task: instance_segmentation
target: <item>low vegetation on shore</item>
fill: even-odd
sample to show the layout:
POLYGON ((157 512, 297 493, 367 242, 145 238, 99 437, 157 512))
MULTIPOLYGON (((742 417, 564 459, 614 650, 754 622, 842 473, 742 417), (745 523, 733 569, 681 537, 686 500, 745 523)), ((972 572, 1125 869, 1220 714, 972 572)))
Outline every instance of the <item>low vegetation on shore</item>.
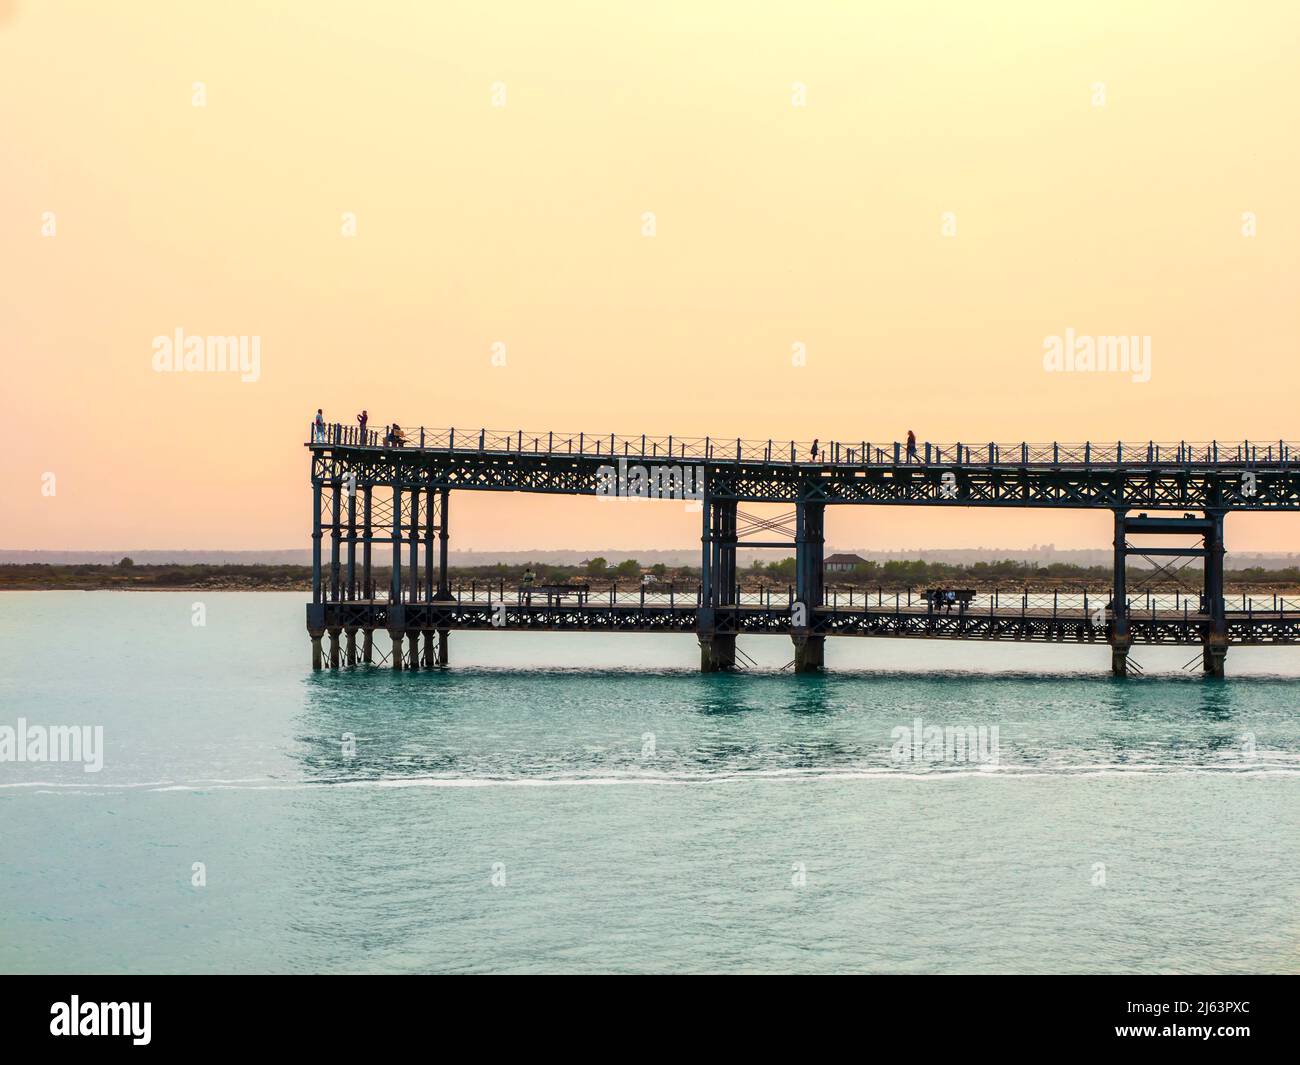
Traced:
MULTIPOLYGON (((0 564, 0 590, 194 590, 305 591, 311 589, 311 567, 291 565, 139 565, 127 557, 112 565, 0 564)), ((881 589, 889 591, 935 587, 1058 589, 1105 588, 1110 584, 1111 568, 1053 564, 1045 566, 1011 560, 967 565, 919 561, 868 562, 850 571, 825 575, 828 587, 881 589)), ((699 577, 698 567, 670 567, 660 564, 643 568, 632 559, 612 566, 600 557, 579 565, 491 565, 450 568, 452 587, 519 587, 526 567, 532 569, 537 585, 586 583, 595 588, 637 586, 645 575, 651 584, 694 589, 699 577)), ((1236 590, 1300 588, 1300 567, 1266 570, 1256 567, 1225 571, 1225 586, 1236 590)), ((794 583, 794 558, 741 568, 739 576, 743 589, 782 588, 794 583)), ((1201 586, 1201 570, 1190 567, 1155 578, 1161 589, 1195 591, 1201 586)), ((388 587, 388 568, 374 567, 373 576, 376 589, 388 587)), ((1131 583, 1152 577, 1149 570, 1129 568, 1131 583)))

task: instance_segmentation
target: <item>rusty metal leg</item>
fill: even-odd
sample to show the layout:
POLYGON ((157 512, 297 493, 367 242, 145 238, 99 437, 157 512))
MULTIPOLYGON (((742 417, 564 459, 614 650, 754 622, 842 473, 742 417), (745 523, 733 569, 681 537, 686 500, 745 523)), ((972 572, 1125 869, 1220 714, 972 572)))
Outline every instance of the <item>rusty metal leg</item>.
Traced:
POLYGON ((824 643, 825 637, 820 635, 796 635, 793 637, 795 648, 795 663, 794 672, 799 673, 811 673, 823 671, 824 666, 824 643))
POLYGON ((710 634, 700 633, 698 637, 701 654, 701 671, 706 673, 731 671, 735 669, 736 639, 735 634, 715 633, 710 634))

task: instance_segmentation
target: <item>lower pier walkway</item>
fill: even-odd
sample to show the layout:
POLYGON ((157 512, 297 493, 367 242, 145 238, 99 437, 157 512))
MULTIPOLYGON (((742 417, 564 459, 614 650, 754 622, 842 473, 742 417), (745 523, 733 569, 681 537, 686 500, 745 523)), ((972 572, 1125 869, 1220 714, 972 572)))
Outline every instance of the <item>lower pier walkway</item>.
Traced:
MULTIPOLYGON (((380 598, 325 603, 323 634, 330 636, 328 651, 316 638, 317 667, 342 668, 364 664, 384 664, 396 669, 432 668, 447 663, 447 642, 452 631, 602 632, 692 634, 699 638, 705 670, 727 670, 737 665, 736 637, 746 635, 788 636, 794 643, 797 666, 820 667, 823 639, 834 636, 1092 644, 1114 645, 1114 611, 1106 597, 1085 591, 1037 592, 1007 589, 986 590, 950 607, 938 606, 914 591, 831 589, 827 604, 808 612, 793 597, 793 589, 742 592, 738 603, 702 609, 698 587, 628 591, 575 585, 565 592, 476 583, 451 590, 447 598, 398 603, 380 598), (375 651, 374 630, 383 630, 385 647, 375 651)), ((1129 645, 1169 645, 1204 648, 1217 625, 1200 596, 1175 592, 1133 598, 1125 605, 1129 645)), ((1300 598, 1245 595, 1223 614, 1229 641, 1239 645, 1300 644, 1300 598)))

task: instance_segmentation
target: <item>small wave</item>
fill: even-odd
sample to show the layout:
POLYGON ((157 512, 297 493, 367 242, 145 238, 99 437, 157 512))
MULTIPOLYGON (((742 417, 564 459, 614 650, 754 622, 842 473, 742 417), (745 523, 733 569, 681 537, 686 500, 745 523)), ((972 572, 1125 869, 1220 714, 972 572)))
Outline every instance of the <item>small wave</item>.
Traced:
POLYGON ((52 794, 63 792, 90 793, 131 790, 153 793, 223 791, 294 791, 328 789, 485 788, 656 786, 706 786, 753 782, 800 782, 905 781, 931 783, 972 780, 1033 780, 1207 775, 1241 777, 1300 776, 1300 767, 1273 763, 1226 765, 1145 764, 1100 764, 1050 768, 1012 765, 982 766, 937 766, 921 770, 883 767, 832 769, 809 767, 741 770, 718 772, 633 771, 515 776, 493 774, 396 776, 332 780, 277 780, 273 779, 169 781, 101 785, 95 782, 25 782, 0 785, 6 788, 25 788, 52 794))

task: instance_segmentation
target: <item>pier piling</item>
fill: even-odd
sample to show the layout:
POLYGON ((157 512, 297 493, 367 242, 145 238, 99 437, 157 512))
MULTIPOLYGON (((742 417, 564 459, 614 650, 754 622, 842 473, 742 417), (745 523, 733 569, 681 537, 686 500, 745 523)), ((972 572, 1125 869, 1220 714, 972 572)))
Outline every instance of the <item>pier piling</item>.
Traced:
POLYGON ((1117 508, 1114 512, 1113 568, 1112 579, 1111 614, 1109 640, 1111 651, 1111 672, 1114 677, 1125 677, 1128 673, 1128 655, 1132 642, 1129 630, 1126 579, 1127 551, 1126 532, 1126 511, 1117 508))
POLYGON ((824 635, 816 630, 817 611, 823 606, 824 592, 823 559, 824 549, 824 502, 805 498, 796 503, 796 610, 798 614, 792 621, 792 637, 795 648, 795 673, 822 671, 824 667, 824 635))
POLYGON ((701 673, 734 671, 736 661, 736 639, 735 634, 715 633, 697 633, 701 654, 701 673))
POLYGON ((816 635, 797 634, 792 637, 794 645, 795 657, 794 672, 799 673, 810 673, 821 672, 824 668, 824 636, 816 635))
POLYGON ((701 652, 700 667, 702 672, 721 672, 734 670, 736 662, 736 619, 739 608, 736 551, 738 537, 737 501, 733 498, 706 495, 702 504, 701 577, 697 615, 697 637, 701 652))
POLYGON ((1204 541, 1204 592, 1205 608, 1209 616, 1203 652, 1203 672, 1213 677, 1220 678, 1225 677, 1225 662, 1228 646, 1228 636, 1223 581, 1225 547, 1224 538, 1224 512, 1220 510, 1206 511, 1207 526, 1204 541))

